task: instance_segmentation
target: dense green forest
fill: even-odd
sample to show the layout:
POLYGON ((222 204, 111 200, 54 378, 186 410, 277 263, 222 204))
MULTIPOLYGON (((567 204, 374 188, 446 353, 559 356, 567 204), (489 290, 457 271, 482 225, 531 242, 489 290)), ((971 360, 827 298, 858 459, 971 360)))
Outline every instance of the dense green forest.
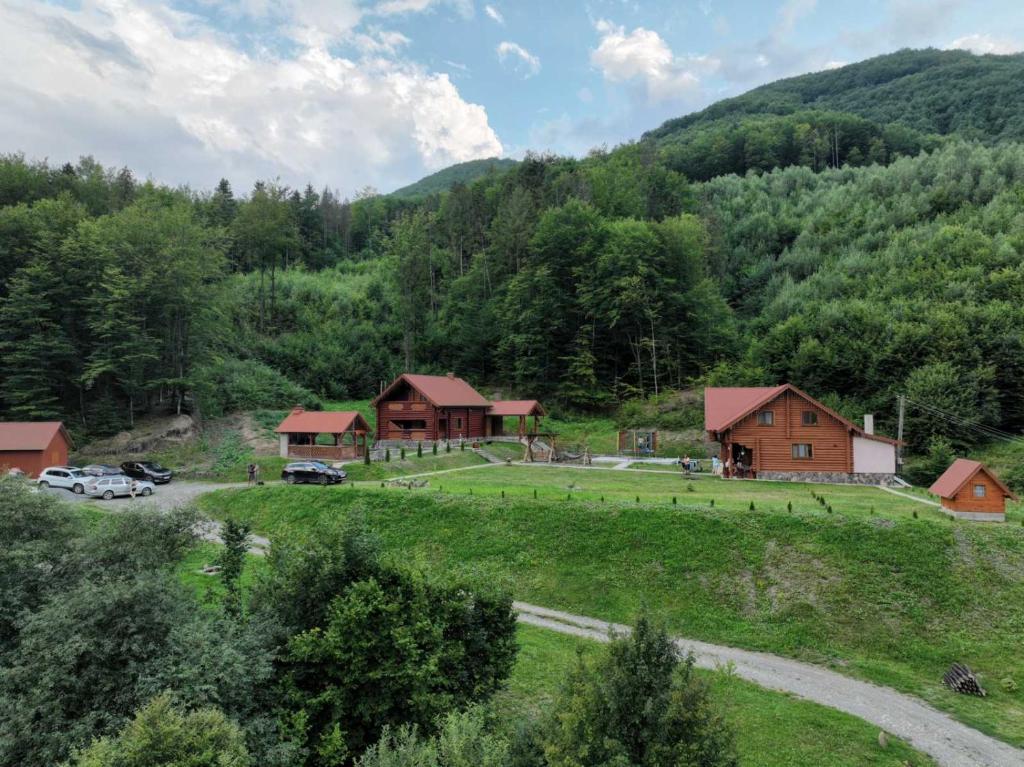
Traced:
MULTIPOLYGON (((78 434, 101 434, 125 426, 139 411, 174 407, 212 415, 239 408, 366 396, 400 370, 456 371, 480 385, 542 398, 555 409, 599 410, 623 401, 697 384, 795 383, 851 416, 877 411, 890 432, 897 393, 987 426, 1018 433, 1024 426, 1024 147, 1011 141, 1024 117, 1024 100, 1012 98, 1024 74, 1024 58, 932 51, 902 52, 832 71, 776 83, 665 126, 640 141, 578 159, 532 155, 510 167, 417 199, 373 195, 348 202, 328 190, 292 190, 267 181, 236 197, 228 180, 209 193, 136 182, 129 170, 104 169, 88 159, 58 167, 9 154, 0 163, 0 337, 4 413, 9 417, 64 417, 78 434)), ((909 429, 913 450, 923 450, 937 434, 963 446, 973 433, 917 411, 909 429)))

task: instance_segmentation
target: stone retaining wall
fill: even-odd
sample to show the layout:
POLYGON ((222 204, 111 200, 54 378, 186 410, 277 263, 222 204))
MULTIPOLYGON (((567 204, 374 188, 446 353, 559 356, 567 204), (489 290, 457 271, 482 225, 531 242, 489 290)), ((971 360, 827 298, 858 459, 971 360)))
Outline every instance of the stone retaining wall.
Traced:
POLYGON ((891 474, 870 473, 856 474, 840 472, 797 472, 761 471, 757 473, 757 479, 817 483, 879 485, 895 485, 895 475, 891 474))

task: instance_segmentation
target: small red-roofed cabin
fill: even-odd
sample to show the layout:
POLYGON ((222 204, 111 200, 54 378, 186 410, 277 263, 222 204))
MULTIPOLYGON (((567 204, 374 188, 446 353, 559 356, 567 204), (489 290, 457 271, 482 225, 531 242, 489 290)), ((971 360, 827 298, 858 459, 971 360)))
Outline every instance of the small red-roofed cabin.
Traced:
POLYGON ((332 461, 353 459, 363 456, 367 448, 367 438, 369 426, 361 414, 354 411, 307 411, 301 407, 295 407, 275 430, 279 437, 279 453, 281 457, 311 460, 332 461), (332 444, 318 444, 319 435, 327 435, 332 444))
POLYGON ((751 478, 879 484, 892 480, 896 473, 895 440, 874 433, 873 416, 865 416, 865 427, 860 427, 789 383, 773 387, 708 387, 705 391, 705 426, 709 439, 720 443, 720 460, 728 467, 727 476, 751 478))
POLYGON ((49 422, 0 422, 0 475, 12 469, 18 469, 30 477, 36 477, 46 467, 66 465, 68 461, 68 453, 72 444, 71 439, 62 422, 53 421, 49 422))
POLYGON ((504 424, 504 418, 518 418, 516 436, 523 439, 529 432, 527 426, 527 419, 532 416, 532 434, 539 433, 540 419, 547 414, 538 401, 534 400, 496 400, 491 402, 491 406, 487 412, 486 437, 500 437, 505 435, 504 424))
POLYGON ((485 438, 487 429, 487 413, 492 404, 465 381, 451 373, 444 376, 412 374, 399 375, 372 403, 377 411, 377 439, 381 441, 411 442, 485 438))
POLYGON ((1017 500, 1016 495, 981 462, 960 458, 956 460, 933 484, 928 490, 939 497, 942 507, 949 515, 959 518, 980 521, 1005 521, 1005 499, 1017 500))

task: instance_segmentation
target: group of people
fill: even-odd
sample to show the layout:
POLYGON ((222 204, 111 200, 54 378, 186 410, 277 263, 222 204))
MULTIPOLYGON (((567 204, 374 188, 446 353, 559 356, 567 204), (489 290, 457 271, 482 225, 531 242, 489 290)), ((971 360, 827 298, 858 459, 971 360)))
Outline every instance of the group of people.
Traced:
MULTIPOLYGON (((712 466, 712 474, 719 477, 732 478, 753 478, 753 467, 745 462, 746 454, 741 452, 734 463, 729 457, 723 463, 718 456, 712 456, 711 460, 712 466)), ((690 472, 692 464, 690 457, 686 456, 679 461, 685 474, 690 472)))

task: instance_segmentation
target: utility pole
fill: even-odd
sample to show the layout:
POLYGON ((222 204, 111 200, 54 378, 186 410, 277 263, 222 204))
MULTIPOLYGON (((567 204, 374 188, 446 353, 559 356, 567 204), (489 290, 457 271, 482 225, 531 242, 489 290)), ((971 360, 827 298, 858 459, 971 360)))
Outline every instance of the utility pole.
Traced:
POLYGON ((898 443, 896 447, 896 453, 897 473, 902 469, 902 445, 904 430, 905 404, 905 396, 902 394, 897 395, 898 411, 898 418, 897 437, 898 443))

